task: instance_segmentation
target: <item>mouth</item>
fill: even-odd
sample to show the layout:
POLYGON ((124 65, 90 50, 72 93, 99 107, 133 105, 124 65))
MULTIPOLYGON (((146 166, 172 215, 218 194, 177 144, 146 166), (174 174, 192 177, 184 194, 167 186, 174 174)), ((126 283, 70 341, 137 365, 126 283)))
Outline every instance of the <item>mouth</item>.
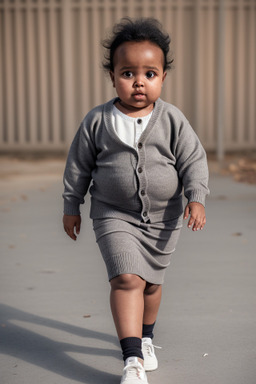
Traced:
POLYGON ((132 96, 136 99, 134 100, 141 100, 145 98, 145 94, 140 92, 136 92, 138 93, 134 93, 132 96))

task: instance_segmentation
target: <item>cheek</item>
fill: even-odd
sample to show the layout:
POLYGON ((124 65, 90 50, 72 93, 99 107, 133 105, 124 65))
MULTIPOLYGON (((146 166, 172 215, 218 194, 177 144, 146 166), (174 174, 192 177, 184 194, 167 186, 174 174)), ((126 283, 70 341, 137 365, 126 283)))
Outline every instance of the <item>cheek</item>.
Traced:
POLYGON ((125 91, 129 89, 130 87, 129 83, 126 81, 121 81, 123 80, 119 81, 116 85, 116 89, 117 88, 121 91, 125 91))
POLYGON ((155 94, 160 94, 162 89, 162 83, 158 82, 160 83, 155 84, 151 86, 151 91, 155 94))

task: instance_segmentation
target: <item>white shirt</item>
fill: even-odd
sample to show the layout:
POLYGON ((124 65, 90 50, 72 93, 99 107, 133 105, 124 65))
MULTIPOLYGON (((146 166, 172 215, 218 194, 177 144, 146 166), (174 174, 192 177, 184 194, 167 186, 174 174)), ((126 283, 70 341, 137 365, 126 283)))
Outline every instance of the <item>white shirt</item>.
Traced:
POLYGON ((137 118, 130 117, 123 113, 114 105, 112 117, 112 122, 116 132, 119 138, 125 143, 134 148, 137 148, 137 144, 140 137, 142 133, 145 129, 151 117, 153 111, 146 116, 137 118))

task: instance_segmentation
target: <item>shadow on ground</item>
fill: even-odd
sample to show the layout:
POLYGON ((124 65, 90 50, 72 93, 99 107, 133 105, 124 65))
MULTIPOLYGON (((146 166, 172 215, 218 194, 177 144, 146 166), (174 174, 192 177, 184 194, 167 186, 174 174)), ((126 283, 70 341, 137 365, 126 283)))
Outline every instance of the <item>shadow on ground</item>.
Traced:
POLYGON ((112 384, 119 383, 120 377, 94 368, 88 365, 83 364, 69 356, 67 353, 80 353, 84 355, 84 360, 86 363, 86 355, 105 356, 110 356, 120 360, 120 352, 114 349, 95 348, 59 342, 47 337, 41 335, 12 323, 18 321, 34 324, 66 332, 80 337, 85 339, 90 338, 97 339, 117 345, 116 338, 108 334, 78 327, 58 321, 41 317, 4 305, 0 305, 0 321, 1 325, 0 330, 0 353, 11 356, 51 371, 64 377, 81 382, 91 384, 103 383, 106 384, 110 383, 112 384))

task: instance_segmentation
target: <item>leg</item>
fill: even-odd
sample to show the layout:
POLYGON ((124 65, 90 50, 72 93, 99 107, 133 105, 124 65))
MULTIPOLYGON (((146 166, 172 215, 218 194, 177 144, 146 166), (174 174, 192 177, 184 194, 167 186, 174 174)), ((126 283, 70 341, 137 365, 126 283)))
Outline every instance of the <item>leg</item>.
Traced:
POLYGON ((154 327, 158 312, 161 300, 162 286, 160 285, 151 284, 147 283, 146 288, 144 292, 144 307, 143 328, 142 345, 142 349, 144 360, 144 367, 146 371, 152 371, 158 369, 158 361, 154 351, 154 347, 152 343, 153 333, 154 327))
POLYGON ((147 283, 137 275, 127 274, 123 274, 111 280, 111 291, 110 300, 112 313, 118 336, 120 340, 129 337, 135 337, 142 338, 142 327, 144 307, 144 291, 147 283))
POLYGON ((151 284, 147 283, 146 286, 144 293, 144 309, 143 324, 151 324, 155 323, 160 305, 162 293, 162 287, 161 285, 151 284))

